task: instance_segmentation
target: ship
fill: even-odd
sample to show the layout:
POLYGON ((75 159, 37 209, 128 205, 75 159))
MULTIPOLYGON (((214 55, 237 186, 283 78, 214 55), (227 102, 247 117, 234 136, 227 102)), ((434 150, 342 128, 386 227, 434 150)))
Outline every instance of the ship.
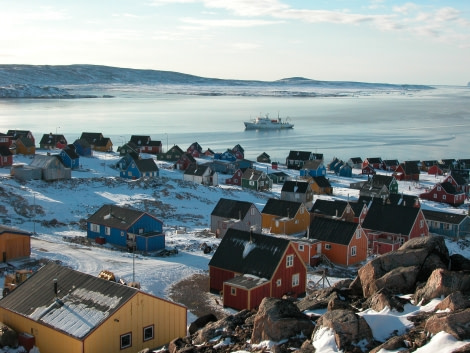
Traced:
POLYGON ((290 129, 294 127, 293 123, 289 122, 289 117, 284 120, 279 117, 276 119, 270 119, 267 113, 265 116, 259 116, 249 121, 244 121, 245 129, 248 130, 256 130, 254 129, 267 130, 290 129))

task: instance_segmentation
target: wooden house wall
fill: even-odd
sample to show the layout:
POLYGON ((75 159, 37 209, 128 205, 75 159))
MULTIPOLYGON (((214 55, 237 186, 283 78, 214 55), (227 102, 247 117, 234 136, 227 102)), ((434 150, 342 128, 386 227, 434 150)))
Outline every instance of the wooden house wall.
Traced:
POLYGON ((16 146, 15 153, 17 154, 30 155, 34 155, 36 152, 36 147, 34 146, 30 146, 28 147, 23 144, 20 140, 16 140, 15 144, 16 146))
POLYGON ((7 156, 0 156, 0 167, 9 166, 11 166, 13 163, 13 156, 11 155, 7 156))
POLYGON ((14 312, 8 310, 0 306, 0 321, 9 326, 18 333, 25 332, 34 336, 35 338, 35 345, 41 352, 56 353, 64 353, 64 347, 67 347, 67 353, 89 353, 84 351, 82 341, 62 333, 47 326, 42 325, 34 320, 22 316, 14 312))
POLYGON ((299 255, 302 260, 306 265, 310 265, 312 261, 312 258, 317 255, 317 244, 319 244, 319 242, 315 243, 307 243, 300 240, 292 240, 291 242, 294 247, 297 251, 299 255), (303 250, 302 248, 303 245, 303 250))
POLYGON ((425 218, 423 213, 420 211, 418 214, 414 224, 410 232, 408 239, 424 236, 428 236, 429 234, 429 229, 425 218))
POLYGON ((48 167, 42 170, 42 178, 47 181, 51 181, 63 179, 70 179, 71 177, 71 169, 66 167, 60 162, 58 158, 56 158, 56 160, 51 163, 48 164, 48 167))
POLYGON ((460 224, 453 224, 451 223, 432 220, 426 220, 428 226, 429 232, 441 235, 452 237, 466 237, 470 235, 470 217, 466 217, 460 224))
POLYGON ((13 259, 21 258, 25 257, 29 257, 31 253, 31 241, 29 235, 18 234, 7 232, 3 232, 5 233, 0 234, 0 261, 9 261, 13 259))
POLYGON ((267 282, 259 286, 248 290, 246 288, 242 288, 230 285, 231 284, 224 283, 223 292, 223 306, 228 307, 238 310, 249 309, 247 310, 257 309, 261 303, 264 298, 270 296, 270 284, 271 283, 267 282), (236 295, 231 295, 231 289, 235 287, 236 295))
POLYGON ((157 234, 149 236, 143 236, 137 235, 136 238, 136 250, 141 251, 149 252, 158 250, 166 248, 165 247, 165 237, 164 233, 160 234, 157 234))
POLYGON ((427 169, 428 174, 433 175, 443 175, 444 173, 442 169, 437 165, 434 165, 427 169))
POLYGON ((301 208, 298 213, 294 215, 294 217, 287 220, 281 219, 280 220, 278 215, 262 214, 262 228, 270 229, 270 232, 276 234, 294 234, 298 233, 305 232, 309 226, 310 222, 310 214, 305 208, 301 208))
POLYGON ((349 255, 346 266, 357 264, 367 259, 368 253, 368 241, 366 232, 359 226, 356 232, 351 239, 348 250, 349 255), (356 255, 354 256, 351 255, 351 248, 356 246, 356 255), (357 233, 359 231, 360 236, 358 238, 357 233))
POLYGON ((222 269, 211 266, 209 266, 210 286, 210 291, 216 292, 218 293, 222 291, 223 289, 223 283, 228 280, 233 278, 236 274, 235 272, 222 269))
POLYGON ((428 200, 453 205, 462 205, 465 201, 465 193, 452 194, 448 194, 444 188, 440 184, 436 184, 431 190, 425 193, 421 194, 420 193, 420 197, 428 200))
POLYGON ((343 265, 347 266, 347 263, 349 247, 346 245, 339 244, 331 242, 326 241, 322 241, 322 250, 321 248, 322 254, 323 254, 332 262, 336 264, 343 265), (329 244, 330 248, 331 249, 327 249, 326 245, 329 244))
POLYGON ((298 254, 292 244, 290 244, 278 266, 271 280, 271 297, 280 298, 286 294, 292 295, 296 297, 301 296, 305 294, 307 274, 306 266, 302 259, 298 254), (294 287, 292 284, 292 278, 294 274, 299 274, 299 285, 294 287), (287 268, 287 255, 293 255, 294 257, 293 266, 287 268), (277 285, 277 280, 281 280, 281 286, 277 285))

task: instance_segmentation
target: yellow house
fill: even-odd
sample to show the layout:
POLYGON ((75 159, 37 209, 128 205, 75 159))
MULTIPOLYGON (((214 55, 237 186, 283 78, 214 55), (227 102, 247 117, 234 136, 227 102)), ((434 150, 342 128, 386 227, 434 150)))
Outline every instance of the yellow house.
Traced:
POLYGON ((262 229, 268 229, 270 233, 291 235, 306 232, 310 223, 310 215, 307 208, 303 202, 299 202, 275 199, 270 198, 267 202, 261 213, 262 217, 262 229))
POLYGON ((187 308, 154 296, 131 287, 79 272, 53 263, 44 266, 10 294, 0 300, 0 321, 20 334, 25 333, 34 337, 35 344, 41 352, 58 353, 85 353, 120 352, 124 353, 137 352, 146 348, 154 348, 166 344, 175 338, 186 336, 187 316, 187 308))

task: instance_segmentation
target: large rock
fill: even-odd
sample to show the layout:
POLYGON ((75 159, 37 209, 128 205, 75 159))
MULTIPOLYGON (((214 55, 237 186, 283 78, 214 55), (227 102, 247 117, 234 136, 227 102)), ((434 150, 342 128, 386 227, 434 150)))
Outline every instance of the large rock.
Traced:
POLYGON ((266 340, 269 340, 277 342, 301 334, 305 336, 310 336, 314 328, 314 325, 307 315, 302 314, 296 305, 291 301, 268 297, 263 299, 254 320, 253 333, 252 331, 251 342, 256 344, 266 340))
POLYGON ((464 256, 460 254, 454 254, 450 256, 451 266, 450 270, 455 271, 470 271, 470 260, 464 256))
POLYGON ((229 335, 235 332, 236 328, 244 325, 247 320, 253 315, 253 312, 246 310, 242 310, 234 315, 230 315, 218 321, 209 323, 203 328, 199 330, 194 334, 193 343, 197 345, 202 344, 209 341, 215 337, 222 334, 229 335))
POLYGON ((314 333, 312 335, 312 341, 314 338, 316 330, 317 331, 324 327, 332 329, 335 333, 335 341, 339 350, 349 351, 351 347, 364 340, 370 343, 373 341, 373 335, 369 326, 364 318, 356 314, 351 310, 343 310, 339 309, 337 310, 329 311, 320 317, 320 318, 317 322, 314 333))
POLYGON ((195 332, 204 327, 209 323, 211 322, 215 322, 218 320, 216 316, 214 314, 210 313, 209 314, 202 316, 198 318, 190 324, 188 331, 190 335, 194 334, 195 332))
POLYGON ((465 340, 470 339, 470 308, 462 311, 454 313, 446 314, 436 314, 429 318, 426 322, 425 327, 425 331, 435 335, 439 332, 444 331, 449 334, 450 334, 458 340, 465 340))
POLYGON ((413 299, 417 303, 427 304, 432 299, 447 296, 456 291, 461 291, 463 292, 470 291, 470 274, 466 272, 449 271, 444 269, 435 269, 429 277, 425 285, 423 287, 416 289, 413 299))
POLYGON ((382 255, 372 260, 358 270, 358 275, 349 288, 355 293, 362 291, 362 295, 367 298, 383 288, 387 288, 396 293, 406 293, 413 292, 417 282, 426 280, 435 268, 447 268, 449 264, 449 255, 443 236, 426 236, 428 237, 415 238, 410 240, 403 245, 399 250, 382 255))
POLYGON ((444 311, 448 310, 452 312, 453 312, 465 309, 470 307, 470 301, 466 298, 464 297, 460 291, 456 291, 447 296, 447 297, 436 306, 434 310, 437 311, 444 311))

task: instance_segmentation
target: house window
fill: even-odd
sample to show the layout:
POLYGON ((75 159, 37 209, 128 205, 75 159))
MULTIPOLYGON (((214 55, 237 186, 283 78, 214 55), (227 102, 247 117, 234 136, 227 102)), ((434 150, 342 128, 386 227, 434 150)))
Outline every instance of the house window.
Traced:
POLYGON ((351 248, 351 256, 356 256, 357 252, 357 248, 358 247, 354 246, 352 247, 351 248))
POLYGON ((231 294, 232 296, 236 296, 237 294, 236 288, 235 287, 231 287, 231 294))
POLYGON ((132 176, 132 172, 130 171, 128 171, 128 176, 132 176))
POLYGON ((304 245, 303 244, 299 244, 298 249, 298 250, 303 252, 304 250, 304 245))
POLYGON ((423 228, 424 224, 424 220, 420 220, 420 228, 423 228))
POLYGON ((294 262, 294 255, 288 255, 286 258, 286 267, 292 267, 294 262))
POLYGON ((131 333, 127 333, 120 336, 120 348, 123 349, 127 348, 132 346, 132 335, 131 333))
POLYGON ((100 230, 100 226, 96 224, 93 224, 93 222, 90 226, 92 232, 98 232, 99 234, 100 230))
POLYGON ((326 250, 330 250, 331 249, 331 245, 329 244, 325 244, 325 248, 326 250))
POLYGON ((253 206, 250 210, 250 215, 253 216, 255 215, 255 209, 253 206))
POLYGON ((255 184, 255 182, 253 181, 249 181, 249 185, 252 186, 256 185, 255 184))
POLYGON ((437 197, 437 194, 435 194, 437 193, 433 194, 433 196, 436 200, 437 197))
POLYGON ((441 187, 439 185, 437 188, 437 191, 441 191, 441 187))
POLYGON ((443 195, 442 198, 444 200, 446 200, 446 195, 443 195))
POLYGON ((275 226, 278 227, 279 227, 279 222, 277 219, 275 222, 275 226))
POLYGON ((356 238, 359 239, 361 238, 361 233, 360 229, 357 229, 356 232, 356 238))
POLYGON ((123 231, 121 231, 120 235, 123 236, 125 235, 125 232, 123 231))
POLYGON ((300 214, 303 214, 304 213, 304 209, 302 206, 300 209, 300 214))
POLYGON ((294 274, 292 277, 292 287, 295 287, 299 285, 300 284, 299 281, 299 274, 294 274))
POLYGON ((299 220, 297 219, 293 222, 296 224, 300 223, 299 222, 299 220))
POLYGON ((276 284, 277 287, 280 287, 282 283, 282 280, 281 279, 277 279, 276 284))
POLYGON ((403 245, 405 241, 405 238, 404 237, 400 237, 399 240, 400 245, 403 245))
POLYGON ((259 183, 261 188, 262 187, 264 186, 264 181, 260 181, 259 183))
POLYGON ((109 227, 105 227, 105 234, 109 236, 111 233, 111 228, 109 227))
POLYGON ((143 333, 143 341, 147 341, 153 339, 154 337, 154 325, 149 326, 145 327, 144 326, 143 333))

